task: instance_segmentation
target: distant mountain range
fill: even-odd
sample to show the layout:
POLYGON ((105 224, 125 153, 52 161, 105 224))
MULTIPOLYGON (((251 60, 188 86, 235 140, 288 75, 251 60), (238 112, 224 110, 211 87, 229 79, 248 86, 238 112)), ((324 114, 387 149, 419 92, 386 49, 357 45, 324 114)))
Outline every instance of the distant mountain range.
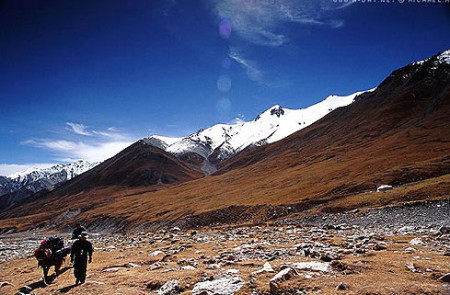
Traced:
POLYGON ((21 202, 30 196, 42 190, 52 190, 57 185, 73 178, 98 165, 100 163, 90 163, 83 160, 79 160, 75 162, 67 164, 58 164, 48 168, 31 168, 7 177, 0 176, 0 209, 4 209, 21 202))

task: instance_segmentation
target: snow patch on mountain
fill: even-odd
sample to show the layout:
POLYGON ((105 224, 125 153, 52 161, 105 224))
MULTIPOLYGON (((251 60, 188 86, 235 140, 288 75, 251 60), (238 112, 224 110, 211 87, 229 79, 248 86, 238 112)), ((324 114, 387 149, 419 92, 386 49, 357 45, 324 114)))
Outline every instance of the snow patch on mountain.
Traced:
POLYGON ((337 108, 349 105, 354 101, 357 96, 363 93, 373 91, 373 89, 367 91, 357 92, 347 96, 339 96, 333 95, 329 96, 324 100, 314 105, 304 109, 292 109, 284 108, 279 105, 275 105, 259 115, 252 121, 234 124, 218 124, 206 129, 199 130, 195 133, 183 138, 174 138, 158 136, 151 136, 147 138, 147 142, 178 156, 191 152, 196 153, 213 162, 217 162, 225 159, 251 146, 258 146, 278 141, 312 124, 337 108))
MULTIPOLYGON (((450 49, 445 51, 444 51, 436 56, 436 59, 434 63, 434 66, 438 66, 441 64, 450 64, 450 49)), ((434 58, 434 57, 431 57, 429 58, 411 63, 411 65, 415 66, 416 65, 422 65, 426 62, 434 58)))
POLYGON ((442 64, 447 63, 445 64, 450 64, 450 50, 446 50, 437 56, 437 62, 438 64, 442 64))
POLYGON ((43 189, 52 189, 57 184, 71 179, 78 175, 79 175, 99 164, 100 163, 91 163, 83 160, 79 160, 75 162, 67 164, 57 164, 48 168, 31 168, 24 171, 13 174, 8 177, 1 177, 0 182, 0 191, 1 195, 24 191, 22 198, 23 197, 28 194, 37 192, 43 189))
POLYGON ((152 137, 141 139, 147 144, 149 144, 159 148, 165 150, 171 145, 182 139, 183 138, 169 137, 156 135, 150 136, 152 137))

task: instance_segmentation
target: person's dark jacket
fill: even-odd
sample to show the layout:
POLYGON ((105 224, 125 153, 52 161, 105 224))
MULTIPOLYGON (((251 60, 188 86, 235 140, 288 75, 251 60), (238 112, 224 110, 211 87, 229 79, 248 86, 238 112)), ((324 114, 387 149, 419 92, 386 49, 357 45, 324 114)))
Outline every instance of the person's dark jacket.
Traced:
POLYGON ((91 262, 92 258, 93 248, 92 243, 86 240, 81 239, 76 241, 75 242, 72 246, 71 251, 71 262, 74 262, 75 266, 80 265, 86 265, 88 257, 89 257, 89 262, 91 262))
POLYGON ((72 234, 72 238, 70 239, 78 239, 82 232, 86 232, 87 231, 85 227, 81 226, 76 228, 75 228, 72 234))

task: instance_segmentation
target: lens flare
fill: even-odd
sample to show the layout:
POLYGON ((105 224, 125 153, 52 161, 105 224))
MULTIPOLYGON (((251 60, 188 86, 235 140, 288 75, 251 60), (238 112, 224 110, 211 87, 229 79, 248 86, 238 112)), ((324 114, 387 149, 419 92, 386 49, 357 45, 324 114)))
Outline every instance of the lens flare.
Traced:
POLYGON ((222 20, 219 25, 219 32, 220 36, 224 39, 229 39, 229 38, 231 34, 232 27, 231 26, 231 20, 226 18, 222 20))
POLYGON ((220 92, 226 92, 230 91, 231 87, 231 78, 227 75, 222 75, 218 78, 217 83, 217 87, 220 92))
POLYGON ((220 114, 224 115, 229 114, 230 110, 231 110, 232 104, 230 99, 226 97, 222 97, 218 99, 216 103, 216 108, 219 114, 220 114))
POLYGON ((221 66, 225 69, 229 69, 231 66, 231 59, 227 57, 223 59, 221 63, 221 66))

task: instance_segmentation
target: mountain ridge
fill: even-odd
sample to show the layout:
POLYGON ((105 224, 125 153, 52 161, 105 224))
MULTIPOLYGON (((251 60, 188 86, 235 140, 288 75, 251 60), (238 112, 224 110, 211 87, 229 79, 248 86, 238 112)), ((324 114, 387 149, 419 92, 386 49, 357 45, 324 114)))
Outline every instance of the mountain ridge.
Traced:
POLYGON ((272 106, 257 116, 251 121, 233 124, 216 124, 208 128, 201 129, 192 134, 185 137, 178 138, 174 138, 157 135, 151 136, 143 140, 170 153, 180 157, 187 153, 194 153, 205 159, 208 163, 202 163, 205 165, 215 165, 226 159, 231 157, 246 149, 278 141, 308 126, 337 108, 346 106, 354 102, 357 97, 365 93, 374 91, 375 88, 365 91, 359 91, 346 96, 330 95, 320 102, 306 108, 298 109, 290 109, 277 105, 272 106))
POLYGON ((73 178, 89 170, 100 163, 93 163, 83 160, 79 160, 74 162, 66 164, 56 164, 47 168, 30 168, 26 170, 12 174, 8 177, 2 177, 0 183, 0 197, 2 201, 1 203, 0 210, 3 210, 18 203, 22 202, 32 195, 42 190, 50 191, 56 186, 73 178))
MULTIPOLYGON (((354 103, 331 112, 311 125, 290 135, 282 140, 243 152, 222 162, 218 172, 208 177, 200 177, 158 189, 150 187, 122 187, 117 185, 125 178, 110 179, 109 185, 98 187, 79 187, 77 178, 43 198, 0 214, 0 229, 18 231, 52 223, 55 228, 65 228, 77 222, 84 222, 89 228, 116 231, 174 226, 191 227, 239 223, 254 223, 270 221, 282 222, 285 217, 307 216, 412 202, 447 199, 450 186, 450 95, 450 63, 436 55, 425 62, 406 66, 393 72, 373 91, 360 96, 354 103), (376 192, 376 187, 382 184, 392 184, 394 189, 387 192, 376 192), (75 217, 67 211, 79 208, 79 212, 75 217), (43 205, 52 205, 53 211, 44 211, 43 205), (69 200, 77 205, 68 207, 69 200)), ((178 158, 153 146, 154 151, 176 162, 178 158)), ((116 172, 108 163, 97 177, 116 172)), ((119 162, 110 160, 121 168, 121 163, 129 163, 130 157, 124 154, 119 162)), ((82 177, 90 183, 97 183, 96 179, 87 174, 82 177)), ((280 110, 276 108, 274 117, 280 110)))

